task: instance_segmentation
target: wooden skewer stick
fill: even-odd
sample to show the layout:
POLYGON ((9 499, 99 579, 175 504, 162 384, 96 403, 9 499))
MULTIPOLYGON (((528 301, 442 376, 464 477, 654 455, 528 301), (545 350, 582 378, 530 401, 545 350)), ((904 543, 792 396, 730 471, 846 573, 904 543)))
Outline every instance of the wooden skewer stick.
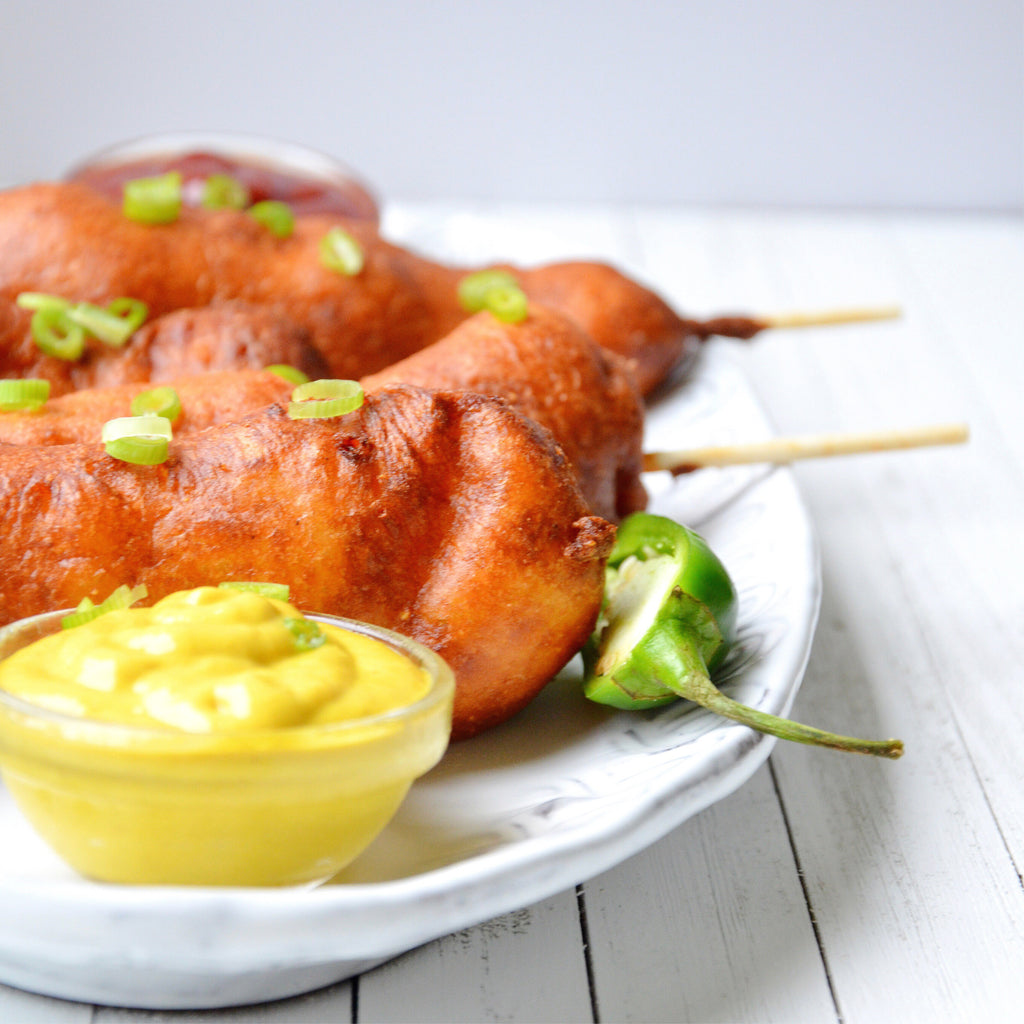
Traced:
POLYGON ((703 467, 765 463, 782 465, 803 459, 963 443, 969 438, 967 424, 953 423, 898 430, 851 433, 808 435, 774 438, 761 442, 645 453, 642 464, 645 471, 668 471, 678 475, 703 467))
POLYGON ((796 311, 762 316, 740 315, 722 315, 703 321, 691 321, 691 329, 698 335, 705 338, 715 335, 747 340, 767 329, 824 326, 892 319, 902 316, 899 306, 841 308, 813 311, 796 311))
POLYGON ((902 310, 897 306, 883 306, 881 307, 845 308, 815 311, 794 311, 757 318, 768 328, 790 328, 874 321, 899 318, 902 310))

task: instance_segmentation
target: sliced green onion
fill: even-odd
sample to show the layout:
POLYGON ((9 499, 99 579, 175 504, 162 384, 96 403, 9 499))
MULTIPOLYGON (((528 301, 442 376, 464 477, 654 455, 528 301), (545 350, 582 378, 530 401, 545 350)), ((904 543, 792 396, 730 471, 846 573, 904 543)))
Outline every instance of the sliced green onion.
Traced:
POLYGON ((73 361, 80 358, 85 348, 86 334, 83 328, 69 319, 67 309, 56 306, 48 306, 39 309, 33 314, 31 322, 31 333, 38 348, 46 354, 68 361, 73 361))
POLYGON ((528 312, 528 301, 524 292, 517 286, 492 287, 485 296, 485 308, 500 321, 508 323, 519 323, 526 319, 528 312))
POLYGON ((289 205, 279 200, 264 200, 253 205, 247 212, 275 235, 282 238, 290 236, 294 229, 294 215, 289 205))
POLYGON ((168 439, 172 437, 171 424, 165 417, 149 413, 127 417, 115 418, 104 423, 101 435, 103 442, 127 436, 158 436, 168 439))
POLYGON ((130 589, 127 585, 121 585, 97 606, 88 598, 84 598, 79 604, 74 612, 62 618, 61 623, 63 629, 68 629, 83 624, 111 611, 126 609, 147 596, 148 591, 144 583, 130 589))
POLYGON ((130 327, 130 334, 138 329, 147 319, 149 312, 149 307, 144 301, 129 297, 117 297, 110 301, 107 307, 108 312, 124 320, 130 327))
POLYGON ((0 379, 0 412, 33 411, 39 408, 47 401, 50 391, 50 381, 37 378, 26 378, 24 379, 0 379))
POLYGON ((290 590, 289 585, 269 582, 231 581, 222 581, 218 586, 224 589, 230 589, 257 594, 265 598, 287 602, 290 597, 290 590))
POLYGON ((244 183, 230 175, 215 172, 206 178, 203 185, 201 197, 201 206, 210 209, 227 209, 242 210, 249 205, 250 197, 248 190, 244 183))
POLYGON ((310 381, 300 385, 293 390, 292 399, 288 407, 288 416, 293 419, 312 418, 328 418, 340 416, 359 408, 363 404, 364 394, 361 385, 355 380, 328 380, 310 381))
POLYGON ((111 301, 106 308, 87 302, 74 304, 63 297, 36 292, 23 292, 16 297, 16 304, 23 308, 35 311, 31 323, 31 332, 38 347, 47 354, 66 360, 76 360, 82 356, 87 338, 94 337, 110 346, 122 347, 148 316, 148 307, 146 303, 134 298, 120 297, 111 301))
POLYGON ((365 263, 364 253, 358 242, 350 233, 338 226, 329 230, 320 242, 320 262, 329 269, 347 276, 354 276, 361 271, 365 263))
POLYGON ((169 439, 149 436, 126 436, 105 443, 105 451, 112 457, 129 464, 143 466, 157 465, 166 461, 169 453, 169 439))
POLYGON ((312 650, 323 645, 326 641, 326 636, 316 622, 303 618, 284 618, 283 623, 292 634, 295 648, 300 651, 312 650))
POLYGON ((169 171, 160 175, 129 180, 124 184, 123 203, 123 212, 130 220, 147 224, 165 224, 177 220, 182 206, 182 174, 177 171, 169 171))
POLYGON ((70 321, 83 328, 88 334, 113 347, 122 347, 133 332, 133 328, 124 318, 92 303, 79 303, 66 310, 65 314, 70 321))
POLYGON ((309 377, 302 371, 292 366, 285 364, 274 364, 264 368, 269 372, 271 372, 295 384, 303 384, 309 382, 309 377))
POLYGON ((70 301, 59 296, 36 292, 21 292, 16 299, 16 304, 22 308, 35 311, 46 309, 67 310, 72 305, 70 301))
POLYGON ((130 409, 133 417, 137 417, 149 414, 164 418, 173 424, 181 414, 182 409, 179 395, 174 388, 167 386, 161 386, 141 392, 135 396, 131 403, 130 409))
POLYGON ((84 617, 85 613, 89 612, 99 607, 89 598, 85 596, 76 607, 75 613, 62 619, 62 628, 70 628, 71 626, 80 624, 88 619, 84 617))
POLYGON ((103 425, 101 436, 107 454, 122 461, 138 465, 154 465, 166 461, 169 451, 169 443, 172 437, 171 422, 164 417, 150 414, 119 418, 108 421, 103 425))
POLYGON ((475 313, 487 308, 486 298, 489 292, 497 288, 519 288, 518 282, 510 272, 497 269, 488 269, 472 273, 463 278, 459 283, 457 291, 460 303, 468 312, 475 313))

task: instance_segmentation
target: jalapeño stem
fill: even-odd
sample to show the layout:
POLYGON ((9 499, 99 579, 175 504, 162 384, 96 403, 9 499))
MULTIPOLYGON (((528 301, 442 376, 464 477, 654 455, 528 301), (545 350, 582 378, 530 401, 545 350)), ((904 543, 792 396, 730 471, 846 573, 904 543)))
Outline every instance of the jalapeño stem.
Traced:
POLYGON ((877 740, 867 740, 831 733, 817 728, 767 714, 733 700, 720 691, 706 678, 686 682, 687 698, 720 715, 764 733, 785 740, 834 749, 839 751, 872 755, 893 759, 899 759, 904 753, 903 741, 897 739, 877 740))
POLYGON ((702 662, 695 658, 691 670, 681 675, 663 679, 674 693, 719 715, 779 739, 854 753, 860 753, 896 759, 902 756, 904 749, 902 741, 896 739, 868 740, 837 734, 779 717, 756 709, 730 698, 715 686, 702 662))

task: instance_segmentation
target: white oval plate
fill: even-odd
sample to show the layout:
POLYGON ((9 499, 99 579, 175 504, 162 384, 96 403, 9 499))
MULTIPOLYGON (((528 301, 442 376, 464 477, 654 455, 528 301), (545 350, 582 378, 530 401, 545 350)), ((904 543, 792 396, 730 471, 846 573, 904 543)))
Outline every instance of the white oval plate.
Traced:
MULTIPOLYGON (((504 726, 452 748, 440 766, 418 783, 386 832, 343 876, 320 888, 273 890, 124 887, 96 884, 77 878, 38 840, 0 789, 0 981, 44 994, 81 1001, 149 1008, 199 1008, 250 1003, 293 995, 349 977, 424 942, 556 894, 626 859, 746 781, 771 752, 772 740, 684 703, 644 713, 613 712, 587 703, 578 693, 578 669, 570 666, 526 711, 504 726)), ((800 684, 821 600, 814 534, 789 471, 743 468, 705 471, 672 481, 665 475, 651 478, 652 509, 696 527, 723 559, 740 593, 739 644, 724 669, 732 696, 772 713, 786 713, 800 684)), ((709 345, 694 376, 651 407, 647 449, 765 437, 771 431, 728 346, 709 345)))

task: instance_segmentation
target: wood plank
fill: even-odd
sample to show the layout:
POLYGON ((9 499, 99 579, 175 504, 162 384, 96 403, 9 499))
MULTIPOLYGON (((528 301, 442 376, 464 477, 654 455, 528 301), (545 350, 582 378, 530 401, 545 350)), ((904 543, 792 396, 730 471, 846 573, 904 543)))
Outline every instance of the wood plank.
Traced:
POLYGON ((93 1009, 90 1005, 65 1001, 25 992, 0 984, 0 1020, 12 1024, 34 1024, 39 1021, 48 1024, 89 1024, 92 1020, 93 1009))
POLYGON ((896 220, 891 229, 892 242, 908 278, 908 299, 920 313, 922 332, 928 343, 926 358, 956 361, 950 368, 955 384, 968 379, 1000 425, 1000 441, 1013 455, 1012 465, 1017 472, 1024 472, 1024 409, 1019 399, 1024 370, 1024 220, 985 218, 907 218, 896 220))
POLYGON ((363 976, 359 988, 358 1019, 363 1024, 410 1021, 454 1024, 477 1021, 588 1022, 593 1019, 575 892, 569 892, 425 945, 363 976))
POLYGON ((878 550, 886 526, 868 512, 869 498, 836 489, 858 513, 835 512, 823 530, 826 598, 818 642, 795 715, 860 734, 896 734, 906 741, 908 754, 896 764, 865 763, 796 748, 778 749, 773 758, 844 1021, 901 1020, 971 1019, 971 1013, 986 1010, 992 1019, 1001 1019, 1024 995, 1019 965, 1024 922, 1024 896, 950 707, 936 681, 958 667, 937 662, 923 637, 919 617, 906 611, 919 592, 905 590, 897 564, 912 575, 916 560, 909 551, 878 550), (888 590, 889 601, 875 598, 888 590))
POLYGON ((684 824, 660 842, 583 886, 599 1015, 602 1020, 656 1022, 782 1021, 820 1024, 837 1018, 769 771, 765 766, 741 789, 684 824))
MULTIPOLYGON (((1007 844, 1016 845, 1023 808, 1018 784, 1024 770, 1019 741, 1024 712, 1018 673, 1024 649, 1019 628, 1004 612, 1020 589, 1019 514, 1024 502, 1018 462, 1001 431, 1016 415, 975 360, 974 367, 941 309, 928 302, 929 267, 913 263, 881 222, 871 231, 844 232, 835 218, 778 233, 779 262, 806 278, 814 276, 873 282, 890 275, 914 310, 901 329, 885 341, 859 336, 860 346, 839 352, 823 346, 785 352, 751 349, 758 386, 785 430, 798 419, 830 417, 829 428, 851 429, 899 413, 913 420, 940 410, 972 422, 976 436, 970 450, 883 456, 800 467, 797 471, 822 538, 826 598, 817 644, 795 712, 806 719, 856 732, 902 735, 909 753, 896 765, 864 764, 792 747, 778 749, 773 758, 844 1021, 1007 1018, 1024 997, 1019 963, 1024 935, 1024 892, 1007 844)), ((955 266, 962 260, 964 235, 953 231, 935 260, 955 266)))
POLYGON ((916 219, 887 234, 893 259, 875 253, 871 262, 900 276, 910 312, 896 345, 886 344, 884 353, 856 352, 843 357, 841 378, 823 361, 815 370, 815 380, 826 378, 831 389, 822 406, 850 423, 900 412, 909 419, 954 411, 971 423, 973 438, 967 449, 886 458, 861 464, 862 471, 872 473, 870 492, 880 503, 882 522, 893 532, 891 544, 896 551, 915 544, 942 557, 924 557, 912 571, 918 585, 911 605, 919 617, 918 627, 938 664, 964 666, 964 678, 976 681, 966 695, 960 679, 950 685, 948 696, 995 811, 1020 869, 1024 862, 1024 814, 1017 780, 1024 775, 1024 760, 1017 737, 1024 724, 1018 668, 1024 649, 1019 628, 1007 613, 1022 593, 1019 509, 1024 506, 1024 409, 1019 399, 1019 382, 1024 376, 1020 323, 1024 323, 1024 298, 1018 289, 993 287, 989 278, 1024 280, 1024 231, 1009 232, 988 220, 916 219), (956 600, 958 628, 949 628, 949 601, 956 600), (942 589, 955 579, 956 596, 942 589))

